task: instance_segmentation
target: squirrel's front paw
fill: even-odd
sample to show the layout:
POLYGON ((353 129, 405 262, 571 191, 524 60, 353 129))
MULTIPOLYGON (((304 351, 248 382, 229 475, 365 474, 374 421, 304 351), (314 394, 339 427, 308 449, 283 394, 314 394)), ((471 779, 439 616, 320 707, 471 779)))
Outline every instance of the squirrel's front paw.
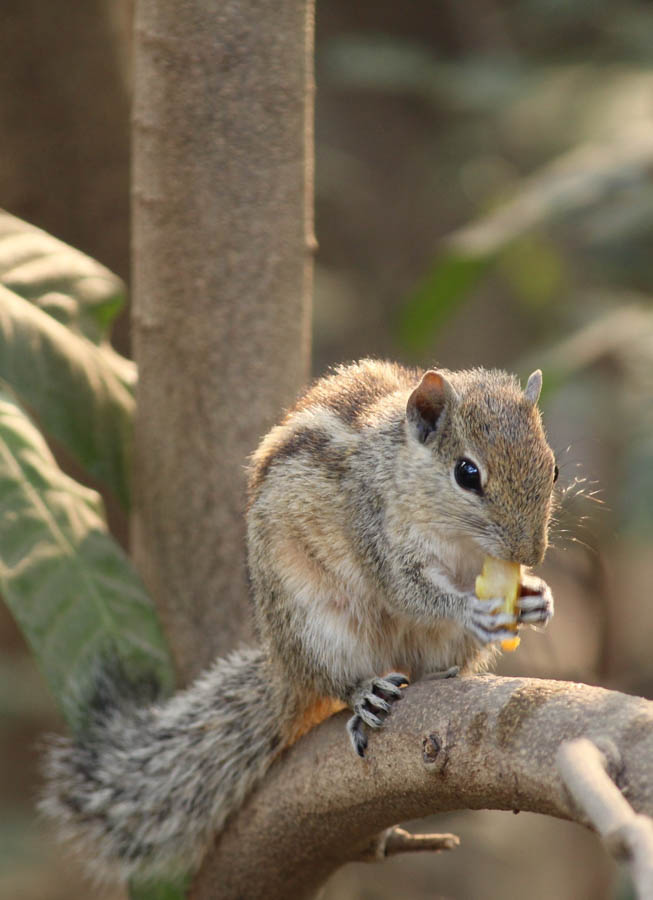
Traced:
POLYGON ((359 685, 353 692, 349 702, 354 714, 347 723, 347 730, 354 749, 359 756, 364 757, 364 753, 367 746, 367 737, 364 729, 364 725, 374 729, 382 727, 384 721, 391 708, 390 704, 401 697, 400 687, 408 685, 409 681, 407 677, 400 673, 391 673, 383 677, 374 678, 359 685))
POLYGON ((517 618, 517 622, 521 624, 538 625, 547 625, 554 613, 554 603, 550 588, 541 578, 531 575, 522 576, 518 601, 519 610, 517 618))
POLYGON ((502 611, 504 602, 502 597, 485 600, 481 600, 474 594, 469 594, 468 601, 466 627, 482 645, 514 639, 515 616, 502 611))

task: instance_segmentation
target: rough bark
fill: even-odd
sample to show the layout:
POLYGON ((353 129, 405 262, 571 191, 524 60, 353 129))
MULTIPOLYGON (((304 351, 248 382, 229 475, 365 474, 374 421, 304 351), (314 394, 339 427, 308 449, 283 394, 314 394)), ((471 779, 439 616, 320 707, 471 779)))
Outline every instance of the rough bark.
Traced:
POLYGON ((543 680, 487 676, 417 684, 408 689, 381 732, 371 737, 365 762, 353 755, 345 733, 346 712, 334 717, 306 736, 275 764, 260 791, 253 796, 221 838, 195 884, 191 899, 210 898, 214 900, 308 898, 338 866, 366 856, 372 835, 397 822, 448 810, 485 808, 539 812, 588 824, 569 796, 556 765, 556 752, 563 741, 585 735, 601 745, 610 740, 620 753, 619 771, 611 773, 622 793, 637 812, 653 815, 653 702, 586 685, 543 680))
POLYGON ((312 108, 312 0, 283 0, 273 3, 233 0, 139 0, 136 5, 134 47, 133 186, 133 322, 135 351, 140 373, 136 430, 134 546, 137 563, 158 606, 183 682, 248 634, 244 555, 245 461, 259 439, 299 391, 308 374, 310 293, 312 280, 312 108))

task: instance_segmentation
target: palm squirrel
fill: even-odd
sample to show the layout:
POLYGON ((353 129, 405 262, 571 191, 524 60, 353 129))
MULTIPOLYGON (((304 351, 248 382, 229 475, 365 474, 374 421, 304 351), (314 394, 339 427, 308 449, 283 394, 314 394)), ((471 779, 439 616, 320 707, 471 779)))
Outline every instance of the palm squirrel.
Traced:
MULTIPOLYGON (((413 371, 391 363, 365 360, 320 379, 264 438, 252 457, 249 472, 248 561, 259 646, 220 659, 189 688, 168 699, 139 706, 125 684, 105 672, 97 682, 88 727, 73 739, 58 738, 48 753, 42 810, 59 823, 61 835, 72 840, 95 874, 105 878, 167 875, 196 866, 229 815, 237 810, 280 752, 322 719, 345 707, 353 710, 347 728, 355 751, 364 756, 368 730, 380 728, 403 684, 428 674, 478 670, 492 658, 500 641, 511 637, 510 617, 498 612, 501 601, 480 601, 472 591, 486 554, 534 567, 544 556, 557 468, 537 410, 542 373, 532 373, 523 392, 515 378, 499 371, 413 371)), ((518 623, 546 625, 553 612, 551 591, 540 578, 523 575, 518 623)))

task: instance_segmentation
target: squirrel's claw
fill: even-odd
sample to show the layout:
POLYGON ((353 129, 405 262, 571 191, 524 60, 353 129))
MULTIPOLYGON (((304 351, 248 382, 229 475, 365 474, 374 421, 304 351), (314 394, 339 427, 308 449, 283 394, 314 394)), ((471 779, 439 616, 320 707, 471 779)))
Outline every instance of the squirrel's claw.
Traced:
POLYGON ((535 575, 527 574, 523 578, 517 603, 518 608, 516 617, 503 611, 503 598, 496 598, 489 600, 479 600, 473 593, 469 598, 467 627, 483 645, 514 639, 515 635, 514 628, 515 623, 522 625, 547 625, 554 612, 552 593, 545 581, 535 575))
POLYGON ((367 738, 364 732, 361 716, 355 715, 348 720, 346 727, 353 747, 356 753, 363 759, 367 745, 367 738))
POLYGON ((542 625, 547 625, 554 613, 554 603, 550 588, 543 580, 535 576, 529 575, 522 585, 518 601, 519 609, 517 620, 519 624, 542 625))
POLYGON ((497 598, 487 601, 482 601, 472 594, 470 616, 467 627, 478 641, 484 645, 514 639, 514 632, 515 616, 499 611, 503 605, 503 598, 497 598))
POLYGON ((388 713, 390 710, 390 704, 380 696, 378 696, 372 692, 368 692, 365 696, 365 701, 367 708, 371 707, 384 713, 388 713))
POLYGON ((375 694, 386 695, 387 699, 398 699, 402 696, 400 688, 409 684, 408 678, 404 675, 400 673, 391 673, 381 678, 376 678, 372 680, 372 692, 375 694))
POLYGON ((354 692, 350 701, 354 714, 347 723, 347 730, 354 749, 359 756, 364 757, 364 752, 367 746, 367 737, 364 730, 364 725, 373 729, 381 728, 386 716, 390 713, 392 703, 401 698, 401 692, 400 685, 408 685, 408 677, 400 673, 391 673, 382 678, 374 678, 360 685, 354 692))

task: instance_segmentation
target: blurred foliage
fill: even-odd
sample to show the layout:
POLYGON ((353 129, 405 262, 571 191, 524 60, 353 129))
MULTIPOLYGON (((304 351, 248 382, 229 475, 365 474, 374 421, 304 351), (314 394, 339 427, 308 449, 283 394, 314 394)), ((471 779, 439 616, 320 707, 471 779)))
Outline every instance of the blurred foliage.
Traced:
MULTIPOLYGON (((515 295, 527 303, 542 303, 565 290, 561 272, 565 266, 552 245, 536 238, 547 228, 567 226, 579 252, 598 249, 608 235, 602 236, 596 220, 608 205, 619 240, 636 225, 630 217, 615 218, 615 208, 647 190, 653 165, 653 130, 638 130, 606 145, 584 145, 564 155, 514 188, 513 197, 495 210, 456 232, 445 240, 430 277, 428 292, 423 287, 409 303, 405 314, 405 334, 417 335, 414 319, 429 308, 432 321, 464 299, 491 265, 499 264, 515 295), (459 278, 450 277, 453 264, 459 278)), ((653 193, 651 189, 648 198, 648 218, 644 217, 646 227, 653 227, 653 193)), ((421 349, 427 333, 421 328, 422 341, 413 343, 421 349)))
POLYGON ((532 0, 515 4, 478 4, 457 15, 450 3, 440 5, 445 15, 440 37, 361 31, 335 35, 323 51, 322 70, 336 90, 362 97, 389 96, 418 108, 432 121, 431 162, 420 158, 420 178, 437 177, 431 256, 398 310, 398 352, 423 362, 453 333, 459 343, 458 322, 471 322, 492 341, 501 325, 492 326, 498 300, 513 312, 515 337, 521 331, 528 343, 505 363, 523 372, 538 364, 545 370, 543 402, 551 404, 562 388, 582 393, 587 407, 582 416, 598 441, 616 450, 611 522, 625 533, 651 534, 653 522, 653 416, 649 413, 653 391, 653 258, 650 253, 653 236, 653 45, 642 36, 653 33, 653 6, 629 1, 618 8, 602 0, 586 3, 532 0), (468 305, 475 310, 475 321, 464 314, 468 305))
POLYGON ((149 881, 145 883, 141 884, 134 880, 130 886, 130 896, 131 900, 182 900, 186 896, 191 883, 191 877, 182 875, 169 882, 162 882, 156 883, 149 881))
POLYGON ((172 686, 171 667, 153 607, 119 545, 108 535, 98 494, 70 479, 60 470, 41 435, 7 391, 0 393, 0 586, 5 599, 21 627, 71 727, 78 729, 84 724, 84 686, 90 686, 101 654, 112 652, 140 671, 153 675, 169 690, 172 686))
POLYGON ((128 504, 131 439, 136 373, 132 362, 119 356, 108 343, 110 326, 125 299, 123 282, 89 258, 10 215, 0 211, 0 377, 10 384, 24 403, 32 410, 48 433, 65 447, 85 470, 112 489, 123 504, 128 504))
POLYGON ((4 211, 0 211, 0 282, 15 293, 33 303, 76 333, 88 338, 97 344, 108 346, 111 324, 125 303, 125 287, 122 281, 102 265, 37 228, 4 211))
MULTIPOLYGON (((84 728, 93 682, 102 659, 119 660, 131 677, 153 681, 164 693, 172 690, 175 674, 153 605, 125 554, 107 530, 101 496, 62 472, 42 435, 21 405, 18 396, 34 411, 48 433, 63 443, 88 472, 104 480, 125 503, 128 499, 129 459, 136 373, 132 363, 119 357, 108 343, 110 324, 122 304, 123 289, 121 281, 88 258, 13 217, 0 214, 0 292, 0 436, 0 588, 73 732, 84 728)), ((184 894, 183 883, 133 885, 132 896, 147 900, 175 900, 184 894)))
POLYGON ((622 304, 610 309, 609 300, 615 297, 611 291, 607 302, 608 310, 591 323, 538 357, 547 372, 547 391, 549 395, 585 373, 592 375, 592 390, 600 393, 604 401, 594 424, 597 434, 603 434, 605 440, 618 438, 618 470, 615 474, 620 486, 613 512, 620 532, 626 538, 653 534, 653 311, 631 295, 622 295, 622 304))
MULTIPOLYGON (((641 105, 653 90, 653 72, 646 68, 612 66, 606 78, 606 68, 564 60, 558 64, 520 61, 514 53, 501 57, 467 57, 457 61, 438 62, 418 45, 349 38, 334 42, 327 59, 335 80, 357 89, 382 90, 412 94, 435 105, 440 113, 447 107, 454 116, 497 120, 493 127, 512 126, 522 141, 521 128, 535 123, 537 136, 553 114, 549 107, 555 96, 557 125, 549 139, 551 146, 566 148, 525 177, 512 177, 493 198, 490 193, 483 202, 493 208, 440 240, 431 271, 408 300, 402 315, 402 333, 407 349, 418 352, 433 344, 434 332, 467 299, 480 281, 495 269, 504 276, 517 300, 538 305, 577 289, 577 283, 565 283, 564 272, 569 264, 575 274, 586 264, 616 284, 653 290, 653 274, 648 258, 649 239, 653 228, 653 134, 648 106, 641 105), (642 266, 632 261, 642 247, 642 266), (574 259, 565 259, 567 250, 572 249, 574 259)), ((475 160, 476 172, 483 175, 483 161, 475 160)), ((498 161, 495 153, 490 164, 496 170, 498 161)), ((465 148, 459 166, 465 168, 465 148)))

